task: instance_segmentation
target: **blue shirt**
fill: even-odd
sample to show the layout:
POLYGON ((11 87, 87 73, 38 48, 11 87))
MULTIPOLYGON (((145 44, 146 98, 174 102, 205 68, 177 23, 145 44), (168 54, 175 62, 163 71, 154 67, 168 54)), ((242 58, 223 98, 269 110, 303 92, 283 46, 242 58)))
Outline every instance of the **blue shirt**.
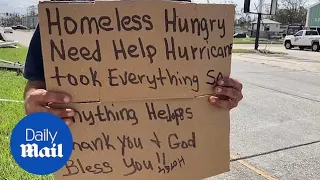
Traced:
MULTIPOLYGON (((25 78, 31 81, 41 81, 45 82, 44 72, 43 63, 43 59, 41 46, 41 42, 39 26, 37 26, 30 43, 25 64, 24 75, 25 78)), ((191 2, 191 0, 174 0, 177 1, 184 1, 191 2)), ((54 1, 58 1, 60 0, 56 0, 54 1)), ((89 0, 87 1, 91 1, 93 0, 89 0)), ((72 1, 74 0, 69 0, 72 1)))
POLYGON ((40 33, 39 26, 37 26, 30 43, 29 46, 29 48, 26 59, 24 71, 24 77, 29 80, 34 81, 45 81, 44 74, 43 61, 41 45, 40 33))

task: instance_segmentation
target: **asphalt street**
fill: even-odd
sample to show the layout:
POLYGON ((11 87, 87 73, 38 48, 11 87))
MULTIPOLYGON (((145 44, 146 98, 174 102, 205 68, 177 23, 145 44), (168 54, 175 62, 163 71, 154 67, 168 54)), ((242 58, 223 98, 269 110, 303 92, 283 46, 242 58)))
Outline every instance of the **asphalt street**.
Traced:
MULTIPOLYGON (((10 40, 14 40, 18 41, 21 45, 28 47, 29 47, 29 44, 33 34, 33 31, 28 31, 14 30, 13 33, 5 33, 4 35, 10 40)), ((4 28, 0 27, 0 32, 3 33, 4 28)))
POLYGON ((239 107, 231 111, 231 154, 233 154, 239 159, 244 161, 245 165, 235 161, 232 162, 233 167, 230 172, 211 179, 257 179, 261 171, 265 179, 272 179, 271 177, 278 179, 320 179, 320 125, 320 72, 315 72, 299 71, 252 62, 247 62, 239 57, 233 59, 232 68, 232 77, 240 80, 244 86, 243 92, 244 98, 239 107), (243 166, 247 167, 240 172, 238 166, 243 166))
MULTIPOLYGON (((308 179, 315 180, 320 179, 320 73, 320 52, 316 52, 295 50, 285 50, 283 45, 268 45, 267 49, 274 51, 280 51, 288 53, 288 55, 280 55, 275 57, 246 54, 234 54, 232 60, 232 77, 242 82, 244 87, 243 91, 244 97, 238 108, 231 111, 231 141, 230 145, 231 151, 231 171, 215 177, 209 178, 211 180, 221 179, 232 180, 288 179, 308 179)), ((16 31, 7 38, 17 40, 24 45, 28 46, 32 33, 16 31)), ((239 45, 235 44, 234 48, 252 49, 254 45, 239 45)), ((265 45, 261 45, 260 48, 265 48, 265 45)))

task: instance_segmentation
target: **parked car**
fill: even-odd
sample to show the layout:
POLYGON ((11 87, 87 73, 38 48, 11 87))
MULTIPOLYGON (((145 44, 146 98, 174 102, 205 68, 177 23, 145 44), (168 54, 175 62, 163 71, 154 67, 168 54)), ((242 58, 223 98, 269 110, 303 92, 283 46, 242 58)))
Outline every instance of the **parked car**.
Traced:
POLYGON ((288 26, 284 34, 285 36, 283 37, 296 34, 297 32, 304 29, 305 27, 305 25, 303 24, 292 24, 288 25, 288 26))
POLYGON ((12 26, 12 29, 16 30, 19 29, 25 30, 29 29, 25 26, 19 25, 15 26, 12 26))
POLYGON ((233 38, 248 38, 247 34, 245 33, 235 33, 233 36, 233 38))
POLYGON ((286 49, 290 49, 294 47, 298 47, 302 50, 305 48, 311 48, 313 52, 314 51, 319 51, 320 49, 320 43, 319 45, 320 37, 318 31, 314 30, 301 30, 296 33, 297 34, 286 36, 284 41, 284 45, 286 49))
POLYGON ((4 29, 4 33, 13 33, 13 29, 10 27, 5 27, 4 29))

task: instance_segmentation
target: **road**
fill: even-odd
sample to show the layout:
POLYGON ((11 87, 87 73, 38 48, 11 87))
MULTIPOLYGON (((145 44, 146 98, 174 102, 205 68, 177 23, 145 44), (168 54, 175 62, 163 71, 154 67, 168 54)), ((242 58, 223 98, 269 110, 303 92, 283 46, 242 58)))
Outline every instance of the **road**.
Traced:
MULTIPOLYGON (((33 31, 27 32, 26 31, 14 30, 14 32, 12 33, 5 33, 4 35, 10 40, 14 40, 18 41, 21 45, 28 47, 33 34, 33 31)), ((0 32, 2 33, 4 32, 2 27, 0 27, 0 32)))
POLYGON ((319 179, 320 175, 320 101, 320 71, 316 72, 310 72, 302 70, 295 70, 278 66, 271 66, 257 62, 251 62, 241 56, 234 56, 232 66, 232 77, 240 80, 244 86, 243 92, 244 98, 239 107, 231 111, 231 154, 241 160, 231 162, 231 172, 210 179, 214 180, 217 179, 274 179, 319 179))
MULTIPOLYGON (((244 98, 237 108, 231 111, 231 141, 230 145, 232 157, 231 167, 231 171, 209 179, 211 180, 230 179, 234 180, 243 179, 247 180, 274 179, 319 179, 320 175, 320 92, 320 52, 316 52, 295 50, 285 50, 282 45, 271 45, 269 50, 286 52, 289 55, 270 55, 266 56, 250 54, 234 54, 232 60, 232 76, 242 82, 244 86, 243 92, 244 98)), ((17 30, 13 35, 7 36, 19 41, 24 45, 28 45, 31 37, 32 33, 19 32, 17 30)), ((235 44, 234 48, 247 48, 252 49, 254 45, 239 45, 235 44)), ((262 44, 259 48, 263 48, 262 44)))

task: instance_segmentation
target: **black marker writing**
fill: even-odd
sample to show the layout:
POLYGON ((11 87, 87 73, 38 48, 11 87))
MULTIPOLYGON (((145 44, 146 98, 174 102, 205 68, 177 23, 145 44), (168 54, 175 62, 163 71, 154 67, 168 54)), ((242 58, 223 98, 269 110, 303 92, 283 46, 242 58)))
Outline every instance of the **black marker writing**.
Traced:
POLYGON ((150 139, 151 143, 152 142, 156 145, 157 145, 158 148, 161 148, 161 142, 158 138, 155 132, 153 132, 154 138, 155 139, 150 139))
POLYGON ((161 157, 163 161, 161 166, 160 164, 158 167, 158 173, 160 173, 167 174, 171 172, 175 169, 179 167, 181 168, 186 164, 183 156, 180 157, 173 161, 169 163, 166 162, 166 154, 164 153, 162 153, 162 157, 158 154, 160 153, 156 153, 157 157, 159 163, 161 163, 161 157))
POLYGON ((175 133, 169 135, 168 138, 168 142, 170 149, 183 149, 192 148, 196 148, 196 139, 195 132, 190 133, 192 134, 191 138, 187 140, 180 140, 177 134, 175 133))
POLYGON ((162 153, 162 158, 161 158, 159 153, 157 152, 156 152, 158 163, 162 163, 164 165, 166 165, 166 158, 165 153, 162 153), (162 162, 161 161, 162 159, 162 162))
POLYGON ((75 114, 76 114, 78 118, 77 119, 73 118, 72 119, 74 123, 88 123, 91 127, 91 125, 95 125, 97 121, 100 122, 110 123, 114 122, 118 122, 122 121, 123 122, 128 122, 132 124, 130 125, 134 125, 138 124, 138 119, 135 110, 131 108, 122 107, 118 107, 113 104, 109 105, 98 105, 92 110, 88 110, 86 111, 84 110, 80 112, 75 110, 75 114))
POLYGON ((81 151, 87 150, 92 151, 97 151, 102 150, 100 151, 107 150, 116 150, 116 148, 111 144, 110 140, 110 136, 103 133, 101 133, 101 137, 98 137, 91 141, 87 141, 73 142, 73 150, 76 151, 78 150, 81 151))
POLYGON ((58 33, 61 37, 61 31, 60 16, 59 10, 58 8, 54 9, 56 10, 56 21, 54 21, 51 19, 51 15, 50 10, 49 8, 46 8, 47 19, 48 25, 48 29, 50 36, 52 33, 52 28, 53 26, 57 26, 58 30, 58 33))
POLYGON ((176 59, 183 60, 190 60, 188 59, 196 60, 200 60, 204 59, 209 60, 213 60, 219 58, 227 58, 231 56, 232 52, 232 44, 230 44, 223 46, 215 47, 217 46, 201 46, 197 47, 190 45, 192 46, 187 46, 183 44, 177 45, 175 42, 174 37, 170 37, 170 39, 164 38, 164 46, 167 60, 178 60, 176 59))
POLYGON ((139 31, 143 28, 142 21, 145 27, 145 30, 152 30, 153 28, 153 26, 150 15, 143 15, 142 17, 137 15, 129 16, 121 16, 119 11, 118 8, 115 8, 117 24, 118 30, 119 32, 123 30, 126 31, 133 31, 131 30, 139 31))
POLYGON ((220 31, 220 38, 224 38, 226 29, 225 24, 225 20, 223 19, 217 19, 195 18, 184 18, 179 15, 176 9, 177 8, 173 8, 169 10, 165 8, 164 20, 165 28, 166 32, 180 32, 196 34, 198 36, 202 36, 204 40, 208 40, 210 36, 210 33, 215 33, 215 31, 220 31))
POLYGON ((125 152, 127 148, 131 149, 135 148, 139 149, 143 149, 143 145, 141 140, 138 136, 137 138, 135 137, 131 137, 124 135, 121 137, 117 136, 117 138, 121 144, 122 150, 122 156, 125 156, 125 152))
POLYGON ((168 122, 175 122, 178 127, 180 125, 180 121, 182 121, 186 119, 192 119, 193 117, 193 113, 190 107, 177 107, 173 108, 168 104, 165 105, 165 107, 158 107, 152 102, 150 103, 145 103, 146 109, 150 120, 165 120, 168 122))
POLYGON ((144 159, 142 162, 137 161, 132 158, 131 157, 128 163, 124 157, 123 160, 124 165, 128 168, 132 168, 132 171, 129 173, 124 174, 124 176, 128 176, 133 174, 137 172, 137 171, 141 171, 145 169, 146 170, 152 170, 154 169, 151 161, 149 160, 145 161, 144 159))
POLYGON ((51 35, 54 34, 53 27, 57 27, 59 35, 67 34, 71 35, 79 33, 84 34, 87 32, 89 34, 100 34, 102 30, 106 32, 113 31, 139 31, 143 29, 149 31, 153 29, 153 26, 150 15, 141 15, 143 16, 138 15, 126 16, 127 15, 122 16, 119 9, 115 7, 115 11, 110 11, 106 13, 113 13, 116 15, 116 19, 111 19, 113 16, 113 14, 100 16, 96 16, 90 17, 86 16, 74 18, 67 16, 61 18, 60 12, 59 8, 55 8, 55 12, 51 12, 50 8, 46 8, 47 21, 49 34, 51 35))
POLYGON ((223 78, 223 76, 221 72, 219 72, 216 76, 214 75, 215 71, 216 70, 209 70, 207 73, 207 77, 209 77, 211 81, 207 81, 206 84, 213 85, 215 85, 219 80, 223 78))
POLYGON ((108 162, 104 162, 91 165, 85 165, 79 160, 81 159, 76 159, 76 161, 74 161, 70 159, 66 164, 65 167, 66 168, 68 172, 67 174, 63 174, 63 176, 69 176, 76 175, 80 173, 84 174, 88 173, 97 174, 102 174, 100 173, 107 174, 113 172, 113 169, 108 162))
POLYGON ((167 69, 164 70, 158 67, 158 71, 154 74, 149 74, 149 75, 142 73, 144 72, 136 73, 126 71, 122 72, 118 68, 114 68, 112 69, 108 69, 108 84, 111 86, 123 86, 132 84, 139 85, 144 84, 149 85, 150 90, 151 89, 155 89, 155 90, 159 88, 159 86, 184 86, 191 87, 190 89, 195 92, 199 92, 199 79, 197 75, 191 75, 193 76, 179 74, 179 72, 171 72, 167 69))
POLYGON ((120 57, 120 53, 125 60, 128 59, 128 54, 130 57, 130 59, 137 58, 139 58, 141 55, 143 58, 148 57, 150 63, 151 65, 154 61, 154 56, 156 55, 157 51, 155 46, 151 45, 149 45, 145 46, 142 41, 141 38, 138 38, 138 45, 131 45, 125 46, 122 39, 118 40, 120 41, 116 43, 116 41, 114 40, 112 41, 115 57, 117 61, 120 57))
POLYGON ((56 66, 55 69, 55 75, 50 77, 51 79, 55 79, 58 86, 68 85, 75 86, 81 86, 79 85, 87 86, 90 84, 94 86, 102 87, 102 85, 100 81, 98 79, 98 73, 95 69, 94 71, 93 68, 89 67, 89 71, 90 73, 89 75, 83 74, 76 76, 69 73, 67 74, 63 74, 59 71, 59 67, 56 66), (64 83, 64 84, 62 83, 63 81, 64 83))
POLYGON ((71 47, 67 48, 64 44, 64 40, 61 39, 59 44, 61 45, 59 46, 57 45, 54 40, 53 41, 51 38, 50 43, 51 61, 55 62, 55 54, 56 54, 60 57, 57 59, 66 60, 68 56, 68 60, 69 59, 73 61, 78 61, 81 59, 88 60, 93 60, 97 62, 100 62, 101 60, 101 55, 100 44, 98 40, 95 41, 95 45, 96 45, 93 50, 90 50, 86 47, 81 47, 79 48, 75 47, 71 47), (67 50, 67 55, 66 53, 67 50))

